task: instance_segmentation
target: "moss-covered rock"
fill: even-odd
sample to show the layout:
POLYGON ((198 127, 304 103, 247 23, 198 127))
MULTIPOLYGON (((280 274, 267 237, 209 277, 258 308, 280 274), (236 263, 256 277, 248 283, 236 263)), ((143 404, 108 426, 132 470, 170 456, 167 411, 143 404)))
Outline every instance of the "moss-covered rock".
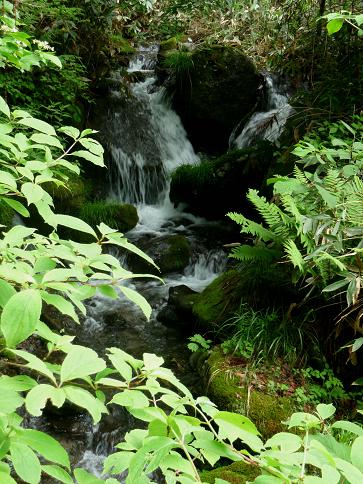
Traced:
POLYGON ((215 328, 232 316, 243 302, 257 310, 266 309, 273 306, 289 307, 296 297, 296 291, 291 283, 291 279, 282 266, 277 264, 268 266, 252 263, 238 269, 231 269, 221 274, 199 294, 194 297, 193 313, 200 326, 207 330, 215 328))
POLYGON ((138 246, 146 253, 150 256, 160 269, 160 273, 156 271, 155 267, 145 261, 145 260, 131 254, 128 258, 129 263, 133 271, 139 273, 167 274, 182 271, 189 263, 191 255, 191 247, 187 238, 182 235, 173 235, 169 236, 165 236, 139 243, 138 246))
POLYGON ((260 188, 273 157, 273 151, 269 142, 262 142, 253 147, 229 152, 217 158, 205 161, 198 165, 181 165, 172 175, 170 198, 175 205, 182 203, 187 204, 188 211, 196 215, 212 219, 224 218, 226 213, 230 211, 240 211, 246 200, 244 195, 249 188, 260 188))
POLYGON ((56 212, 66 214, 77 216, 81 208, 89 197, 92 191, 92 181, 87 179, 87 180, 80 176, 71 176, 65 183, 64 185, 58 185, 54 183, 47 183, 44 187, 52 197, 55 205, 56 212))
POLYGON ((246 373, 245 365, 239 365, 225 357, 225 356, 219 348, 215 348, 207 361, 206 369, 208 379, 207 392, 212 401, 217 405, 219 409, 240 413, 249 417, 254 423, 263 436, 267 438, 284 429, 282 422, 286 420, 294 411, 294 404, 291 398, 283 396, 271 395, 261 391, 251 388, 246 373))
POLYGON ((138 222, 138 216, 136 208, 133 205, 114 202, 101 201, 88 202, 83 205, 80 210, 79 217, 94 228, 102 222, 111 227, 114 228, 123 233, 127 232, 135 227, 138 222))
POLYGON ((233 128, 254 109, 258 99, 258 89, 261 83, 261 78, 253 64, 241 50, 235 47, 215 45, 192 51, 191 67, 186 71, 174 70, 175 82, 170 85, 174 107, 182 119, 190 138, 196 149, 205 152, 223 152, 228 146, 228 141, 233 128))
POLYGON ((210 471, 203 471, 200 476, 202 481, 206 483, 214 484, 216 479, 222 479, 232 484, 242 484, 248 482, 253 482, 258 475, 260 475, 260 471, 258 467, 253 465, 248 464, 243 461, 241 461, 225 466, 219 467, 210 471))
POLYGON ((10 206, 6 204, 3 200, 0 200, 0 225, 6 226, 0 230, 6 230, 10 228, 11 228, 12 224, 13 218, 15 214, 14 210, 10 208, 10 206))

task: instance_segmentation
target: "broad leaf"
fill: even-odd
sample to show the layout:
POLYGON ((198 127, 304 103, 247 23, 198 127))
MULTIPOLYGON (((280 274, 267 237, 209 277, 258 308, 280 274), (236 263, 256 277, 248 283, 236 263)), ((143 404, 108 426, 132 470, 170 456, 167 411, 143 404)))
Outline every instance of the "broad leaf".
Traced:
POLYGON ((93 350, 89 348, 81 346, 74 346, 65 358, 62 364, 60 373, 61 383, 75 379, 85 377, 100 372, 106 368, 106 364, 104 360, 98 357, 97 353, 93 350))
POLYGON ((34 332, 41 313, 42 303, 39 291, 32 289, 27 289, 13 295, 6 304, 1 315, 1 329, 4 335, 8 347, 14 347, 26 339, 34 332))

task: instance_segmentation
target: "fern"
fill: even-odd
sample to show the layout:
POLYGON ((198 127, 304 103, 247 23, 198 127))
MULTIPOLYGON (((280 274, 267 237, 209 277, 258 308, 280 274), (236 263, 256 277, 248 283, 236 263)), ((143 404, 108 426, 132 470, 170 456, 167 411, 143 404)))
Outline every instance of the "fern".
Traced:
POLYGON ((234 248, 231 252, 229 256, 230 257, 244 262, 249 261, 269 263, 281 257, 281 251, 276 249, 266 248, 268 247, 257 246, 241 245, 241 246, 234 248))
POLYGON ((284 248, 288 258, 291 263, 300 270, 300 272, 304 273, 305 269, 305 262, 303 257, 300 251, 293 240, 289 239, 284 244, 284 248))
POLYGON ((276 204, 267 202, 265 197, 259 195, 257 191, 258 190, 250 189, 248 193, 247 197, 253 204, 257 210, 263 218, 265 222, 268 226, 278 236, 283 238, 289 235, 288 226, 289 219, 276 204))
POLYGON ((265 228, 260 224, 256 222, 250 220, 238 213, 231 212, 226 215, 238 224, 241 225, 241 233, 246 233, 254 236, 260 239, 265 242, 275 241, 279 239, 274 232, 265 228))

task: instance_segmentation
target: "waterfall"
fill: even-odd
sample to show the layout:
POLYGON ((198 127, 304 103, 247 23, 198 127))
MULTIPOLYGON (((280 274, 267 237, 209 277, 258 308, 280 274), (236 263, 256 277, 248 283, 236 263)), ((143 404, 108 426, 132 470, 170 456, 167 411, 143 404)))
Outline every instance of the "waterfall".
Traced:
POLYGON ((289 99, 288 86, 278 81, 277 77, 270 74, 265 74, 265 79, 267 95, 266 107, 264 111, 254 113, 243 127, 242 131, 238 134, 238 127, 233 132, 230 139, 230 146, 241 149, 249 146, 258 140, 265 140, 273 142, 279 138, 289 117, 294 111, 288 101, 289 99))
POLYGON ((196 163, 198 159, 177 114, 172 110, 165 95, 164 88, 156 85, 155 70, 158 50, 156 46, 141 48, 131 60, 128 69, 129 74, 140 80, 131 84, 130 90, 126 95, 115 89, 110 92, 113 106, 110 111, 108 121, 108 131, 109 173, 112 198, 137 205, 141 222, 159 227, 164 218, 170 218, 175 211, 169 201, 169 175, 178 165, 196 163))

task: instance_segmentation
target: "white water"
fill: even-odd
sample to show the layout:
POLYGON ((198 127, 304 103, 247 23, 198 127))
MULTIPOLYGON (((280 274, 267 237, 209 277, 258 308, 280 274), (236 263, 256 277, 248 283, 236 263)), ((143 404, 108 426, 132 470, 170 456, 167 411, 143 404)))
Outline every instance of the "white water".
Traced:
POLYGON ((230 143, 231 146, 241 149, 249 146, 258 140, 265 140, 275 142, 281 135, 288 119, 294 111, 288 102, 289 98, 288 90, 286 85, 278 85, 274 77, 270 74, 266 74, 265 79, 267 91, 267 97, 266 110, 254 113, 250 118, 239 135, 234 131, 231 136, 230 143))
MULTIPOLYGON (((114 117, 114 124, 118 124, 118 136, 109 146, 112 162, 116 168, 111 175, 111 196, 125 202, 136 204, 140 219, 138 231, 158 231, 166 221, 179 216, 181 212, 173 207, 169 200, 169 183, 170 175, 180 164, 191 164, 198 163, 199 159, 187 137, 185 130, 178 115, 172 110, 165 96, 164 88, 157 86, 153 70, 155 66, 158 49, 155 45, 148 48, 142 48, 139 52, 131 61, 128 69, 128 73, 138 73, 143 75, 144 79, 133 84, 131 88, 131 97, 128 109, 133 111, 133 121, 138 121, 132 126, 127 126, 127 118, 115 110, 114 117), (125 129, 120 129, 120 123, 124 124, 125 129)), ((113 95, 117 97, 120 93, 114 92, 113 95)))
MULTIPOLYGON (((162 284, 154 280, 138 281, 136 289, 149 300, 153 308, 152 320, 146 324, 138 307, 122 298, 113 300, 98 295, 89 302, 84 327, 86 341, 93 340, 92 348, 101 353, 104 347, 117 345, 138 358, 142 352, 155 352, 169 361, 177 354, 182 362, 186 346, 177 331, 168 329, 156 319, 159 310, 167 304, 169 288, 184 284, 196 291, 201 291, 225 268, 226 256, 221 249, 205 249, 203 237, 194 233, 192 228, 199 225, 208 226, 205 220, 184 212, 181 207, 175 208, 169 200, 170 175, 179 165, 197 163, 199 159, 188 140, 180 119, 167 103, 162 88, 158 87, 153 76, 157 47, 142 48, 130 63, 128 72, 142 79, 131 86, 131 98, 124 103, 119 92, 113 90, 112 99, 116 102, 109 117, 109 137, 108 150, 111 160, 109 171, 111 189, 110 198, 137 205, 139 222, 136 228, 127 235, 137 246, 139 238, 148 237, 157 240, 158 236, 179 233, 188 236, 194 253, 183 273, 168 275, 162 284)), ((115 431, 101 431, 95 427, 93 445, 89 446, 78 465, 84 467, 96 476, 101 477, 104 458, 113 450, 114 444, 121 441, 120 429, 124 432, 131 427, 130 422, 119 422, 115 431)), ((124 482, 125 476, 118 476, 119 482, 124 482)), ((152 482, 159 482, 155 475, 152 482)))

